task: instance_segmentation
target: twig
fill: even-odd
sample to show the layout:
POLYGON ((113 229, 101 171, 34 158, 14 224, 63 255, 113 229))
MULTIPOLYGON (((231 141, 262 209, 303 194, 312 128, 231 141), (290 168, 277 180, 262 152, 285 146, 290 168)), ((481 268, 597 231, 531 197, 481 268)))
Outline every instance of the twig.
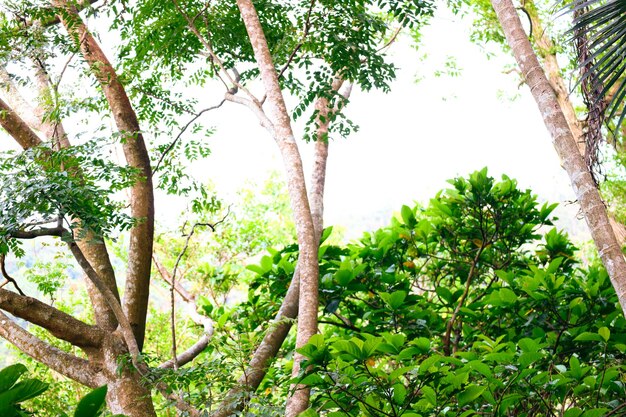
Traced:
MULTIPOLYGON (((187 21, 189 30, 194 34, 205 48, 209 54, 211 61, 218 66, 220 70, 217 74, 224 84, 226 84, 219 74, 221 72, 228 80, 231 86, 226 85, 227 90, 231 90, 232 86, 245 92, 253 102, 260 106, 259 100, 235 78, 230 75, 221 60, 214 51, 209 40, 202 35, 195 24, 195 19, 190 18, 181 8, 177 0, 172 0, 173 3, 178 11, 185 19, 187 21)), ((201 14, 197 14, 196 17, 201 14)))
POLYGON ((176 276, 180 262, 181 261, 189 246, 190 240, 194 233, 195 233, 196 227, 209 227, 214 233, 216 226, 225 221, 230 213, 230 206, 227 211, 227 212, 221 220, 213 224, 209 223, 196 223, 192 226, 191 231, 187 235, 184 246, 179 254, 175 263, 171 277, 170 295, 171 297, 171 322, 172 344, 172 356, 173 366, 175 370, 178 370, 178 363, 176 341, 175 309, 175 298, 176 276))
POLYGON ((182 136, 184 132, 188 129, 190 125, 194 122, 203 114, 207 112, 218 108, 222 106, 226 100, 225 97, 219 104, 206 108, 197 113, 181 130, 174 140, 170 144, 162 154, 152 172, 152 175, 157 172, 166 155, 171 151, 182 136))
POLYGON ((0 254, 0 267, 2 274, 6 281, 6 282, 1 285, 0 284, 0 288, 4 287, 9 282, 13 284, 13 285, 20 295, 25 296, 25 294, 20 288, 17 283, 15 279, 8 275, 5 265, 5 259, 6 255, 4 254, 0 254))
MULTIPOLYGON (((311 0, 311 2, 307 14, 305 21, 304 29, 302 37, 300 41, 292 51, 289 56, 286 63, 278 74, 279 80, 283 76, 285 72, 295 57, 295 56, 299 50, 303 45, 309 33, 311 25, 310 23, 310 19, 312 12, 312 10, 317 0, 311 0)), ((265 97, 264 98, 262 101, 264 101, 265 97)))

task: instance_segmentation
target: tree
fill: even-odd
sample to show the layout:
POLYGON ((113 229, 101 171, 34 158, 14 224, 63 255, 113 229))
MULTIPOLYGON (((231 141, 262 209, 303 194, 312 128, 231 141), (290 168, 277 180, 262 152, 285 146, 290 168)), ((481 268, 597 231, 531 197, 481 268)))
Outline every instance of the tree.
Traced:
POLYGON ((515 8, 509 0, 499 0, 492 3, 510 46, 526 82, 534 97, 543 119, 552 137, 555 148, 571 181, 596 246, 610 277, 619 299, 622 311, 626 311, 626 262, 611 226, 605 207, 590 171, 579 152, 578 147, 556 98, 554 92, 545 75, 529 42, 515 8))
MULTIPOLYGON (((155 221, 154 184, 174 193, 200 192, 200 201, 207 197, 197 185, 181 186, 182 162, 174 156, 181 146, 180 137, 201 114, 218 106, 196 112, 173 141, 151 147, 148 134, 163 120, 169 130, 178 125, 177 116, 190 111, 190 105, 169 92, 160 80, 165 71, 174 82, 190 75, 181 69, 188 62, 203 65, 202 74, 189 77, 201 85, 213 75, 225 82, 224 100, 249 106, 275 140, 282 152, 299 244, 299 266, 278 318, 298 316, 298 346, 303 346, 317 329, 318 244, 323 214, 322 200, 329 128, 344 134, 349 126, 340 117, 350 91, 338 94, 342 85, 359 84, 363 89, 385 88, 394 75, 393 66, 384 60, 384 50, 396 37, 384 42, 394 18, 402 25, 412 25, 432 13, 429 2, 301 2, 295 5, 267 2, 256 4, 243 0, 234 5, 193 2, 142 2, 132 6, 123 2, 92 8, 90 3, 56 0, 51 5, 26 2, 8 5, 2 17, 2 74, 7 93, 0 102, 0 124, 24 150, 4 162, 1 252, 3 261, 8 254, 22 255, 20 240, 48 236, 64 241, 85 276, 96 321, 90 325, 38 300, 0 288, 0 309, 45 329, 84 352, 86 359, 67 353, 35 337, 2 312, 0 335, 29 355, 58 372, 89 387, 109 385, 108 405, 113 412, 134 416, 155 416, 150 392, 153 387, 191 416, 200 412, 160 380, 148 383, 153 373, 142 359, 148 308, 155 221), (294 75, 303 69, 315 76, 294 113, 298 116, 315 102, 308 135, 315 140, 317 153, 312 196, 308 197, 297 143, 290 125, 291 119, 282 95, 285 88, 295 91, 307 86, 294 75), (101 143, 95 141, 77 145, 64 124, 73 112, 112 116, 116 132, 93 135, 102 141, 118 140, 126 162, 120 167, 105 158, 101 143), (103 11, 111 14, 124 42, 117 61, 111 59, 83 19, 103 11), (119 295, 117 278, 104 239, 116 230, 129 231, 128 260, 123 298, 119 295), (88 80, 97 82, 87 97, 68 97, 60 88, 63 74, 77 55, 88 80), (21 93, 20 79, 36 79, 39 98, 33 110, 21 93), (246 86, 258 73, 265 89, 265 97, 257 98, 246 86), (130 194, 130 211, 125 213, 113 193, 125 189, 130 194), (150 28, 168 26, 175 36, 160 38, 150 28), (240 74, 235 67, 240 64, 254 64, 254 68, 240 74), (211 26, 217 22, 231 22, 229 26, 211 26), (119 358, 129 359, 120 369, 119 358)), ((245 376, 247 387, 254 389, 261 381, 270 358, 276 354, 291 324, 280 324, 270 330, 251 363, 256 383, 245 376)), ((308 406, 307 389, 300 389, 289 403, 288 414, 294 415, 308 406)), ((172 359, 176 368, 179 358, 191 359, 184 352, 172 359)), ((8 283, 17 281, 5 274, 8 283)))

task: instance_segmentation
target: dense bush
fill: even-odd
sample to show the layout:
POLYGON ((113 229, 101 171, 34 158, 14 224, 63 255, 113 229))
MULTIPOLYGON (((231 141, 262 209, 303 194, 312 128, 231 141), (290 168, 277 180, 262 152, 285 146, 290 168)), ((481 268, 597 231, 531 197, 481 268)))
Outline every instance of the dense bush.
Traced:
MULTIPOLYGON (((516 182, 506 177, 497 183, 485 170, 451 181, 452 187, 438 194, 426 208, 402 207, 401 218, 393 219, 389 227, 365 235, 359 242, 343 248, 323 244, 320 250, 322 311, 321 331, 301 350, 310 366, 299 381, 313 388, 313 408, 306 413, 333 416, 467 416, 471 415, 588 417, 620 413, 626 406, 623 380, 626 325, 606 272, 594 263, 584 267, 575 257, 576 249, 564 234, 552 228, 549 216, 554 206, 539 206, 531 192, 518 190, 516 182)), ((248 331, 272 316, 293 272, 295 247, 266 257, 254 270, 259 274, 250 289, 248 331)))

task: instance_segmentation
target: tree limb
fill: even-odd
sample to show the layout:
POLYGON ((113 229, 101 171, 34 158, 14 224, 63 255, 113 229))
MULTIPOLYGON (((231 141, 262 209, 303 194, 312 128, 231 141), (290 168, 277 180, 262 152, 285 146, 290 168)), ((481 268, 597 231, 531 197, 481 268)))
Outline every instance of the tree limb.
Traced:
MULTIPOLYGON (((264 378, 270 362, 278 353, 291 328, 298 313, 298 303, 300 283, 299 269, 297 265, 290 286, 278 312, 268 329, 262 341, 255 351, 243 375, 238 381, 237 386, 231 389, 212 417, 227 417, 242 409, 251 392, 256 390, 264 378)), ((327 116, 330 109, 328 100, 320 97, 314 106, 327 119, 323 122, 318 118, 315 149, 314 164, 311 180, 312 187, 309 196, 317 240, 319 242, 323 227, 323 205, 324 187, 326 172, 326 162, 328 155, 328 142, 327 137, 329 120, 327 116)), ((350 97, 352 84, 347 84, 341 94, 346 101, 350 97)), ((333 91, 338 91, 344 83, 337 78, 332 83, 333 91)), ((333 110, 341 111, 343 106, 333 110)))
POLYGON ((205 334, 193 345, 189 348, 183 352, 177 355, 176 361, 176 367, 175 364, 174 359, 171 359, 158 366, 159 368, 166 369, 171 369, 181 367, 195 359, 198 355, 202 353, 207 346, 210 339, 210 335, 205 334))
POLYGON ((26 149, 39 146, 43 143, 37 135, 19 115, 0 98, 0 126, 6 130, 18 143, 22 148, 26 149))
POLYGON ((134 332, 138 347, 142 348, 145 335, 145 327, 149 297, 149 289, 154 230, 154 200, 150 160, 136 114, 123 86, 110 62, 78 14, 77 9, 66 0, 55 0, 52 4, 63 9, 64 13, 59 15, 62 23, 70 35, 78 45, 83 57, 101 86, 112 113, 118 131, 124 135, 123 146, 124 155, 129 166, 138 169, 142 177, 131 188, 131 216, 139 221, 130 231, 129 257, 126 278, 126 285, 123 305, 134 332))
POLYGON ((96 348, 101 345, 104 334, 102 330, 94 326, 89 325, 57 309, 34 298, 16 294, 8 290, 0 289, 0 309, 4 310, 15 316, 46 329, 57 338, 68 342, 75 346, 82 348, 96 348))
POLYGON ((84 385, 93 388, 100 386, 106 383, 105 379, 98 369, 95 369, 88 361, 64 352, 59 349, 49 345, 31 334, 19 326, 6 315, 0 311, 0 337, 2 337, 14 345, 23 352, 57 372, 84 385))

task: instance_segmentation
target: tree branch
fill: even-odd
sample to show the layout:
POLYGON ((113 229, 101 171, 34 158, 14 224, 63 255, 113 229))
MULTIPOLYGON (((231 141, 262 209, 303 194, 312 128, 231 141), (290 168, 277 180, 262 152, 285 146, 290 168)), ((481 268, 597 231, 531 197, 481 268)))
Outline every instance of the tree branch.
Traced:
MULTIPOLYGON (((272 359, 276 357, 298 314, 298 306, 300 283, 299 265, 297 265, 286 295, 276 316, 270 325, 262 341, 255 351, 242 377, 238 380, 237 385, 228 392, 224 400, 216 411, 211 417, 227 417, 242 409, 251 392, 255 391, 261 383, 272 359)), ((317 128, 314 164, 311 180, 312 187, 309 195, 317 242, 319 242, 323 227, 323 205, 324 187, 326 172, 326 161, 328 153, 327 132, 328 124, 319 123, 317 128)), ((346 100, 350 97, 352 84, 347 84, 341 94, 346 100)), ((322 109, 322 104, 329 105, 328 101, 320 98, 316 104, 316 109, 322 109)), ((333 88, 340 89, 341 83, 333 81, 333 88)), ((333 110, 342 111, 342 107, 333 110)))
POLYGON ((1 288, 8 283, 12 283, 15 288, 21 296, 25 296, 25 294, 21 289, 14 278, 11 277, 6 270, 5 260, 6 256, 5 254, 0 254, 0 269, 2 273, 2 275, 5 279, 5 283, 3 283, 0 287, 1 288))
POLYGON ((22 148, 26 149, 39 146, 43 143, 37 135, 19 115, 0 98, 0 126, 6 130, 17 142, 22 148))
POLYGON ((15 316, 46 329, 57 338, 68 342, 75 346, 82 348, 96 348, 101 345, 104 334, 102 330, 94 326, 89 325, 57 309, 34 298, 16 294, 8 290, 0 289, 0 308, 10 313, 15 316))
POLYGON ((124 309, 132 326, 139 350, 143 345, 149 293, 150 274, 154 232, 154 199, 152 181, 152 172, 148 153, 135 112, 123 86, 110 62, 80 17, 75 7, 66 0, 54 0, 52 4, 65 10, 60 17, 61 21, 70 35, 78 45, 83 57, 101 86, 114 118, 118 131, 124 135, 123 146, 124 155, 129 166, 138 169, 143 178, 137 181, 131 188, 131 216, 140 221, 130 231, 129 254, 124 301, 124 309))
POLYGON ((105 379, 102 374, 89 363, 88 361, 64 352, 59 349, 49 345, 31 334, 19 326, 6 315, 0 311, 0 336, 14 345, 23 352, 57 372, 84 385, 93 388, 100 386, 106 383, 105 379))
POLYGON ((169 369, 181 367, 190 362, 203 352, 208 345, 211 335, 204 334, 196 343, 186 350, 178 355, 176 359, 176 367, 175 364, 174 359, 171 359, 158 366, 160 368, 165 369, 169 369))

